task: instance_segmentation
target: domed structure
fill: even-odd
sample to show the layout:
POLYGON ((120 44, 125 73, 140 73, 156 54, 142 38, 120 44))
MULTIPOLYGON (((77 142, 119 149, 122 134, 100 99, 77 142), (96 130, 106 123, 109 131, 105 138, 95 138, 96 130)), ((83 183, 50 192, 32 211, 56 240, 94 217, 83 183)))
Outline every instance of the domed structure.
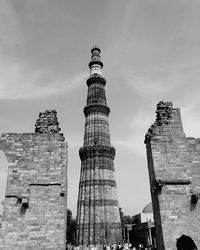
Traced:
POLYGON ((138 246, 138 244, 143 244, 144 247, 148 246, 152 246, 153 248, 150 249, 156 249, 155 232, 154 218, 152 204, 151 202, 145 206, 140 214, 135 214, 137 215, 133 216, 133 224, 132 231, 129 232, 129 239, 133 247, 134 246, 138 246))
POLYGON ((152 203, 151 202, 147 204, 142 211, 142 213, 153 213, 152 203))

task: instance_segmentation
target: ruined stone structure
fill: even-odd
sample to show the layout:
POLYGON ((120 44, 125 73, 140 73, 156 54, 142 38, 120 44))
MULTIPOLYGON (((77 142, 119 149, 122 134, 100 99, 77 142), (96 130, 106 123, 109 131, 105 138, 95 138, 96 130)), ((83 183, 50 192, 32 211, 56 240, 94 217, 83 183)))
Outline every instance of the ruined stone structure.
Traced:
POLYGON ((66 249, 66 209, 67 187, 67 145, 62 134, 59 133, 60 129, 58 125, 56 110, 51 110, 39 114, 39 118, 36 123, 35 133, 3 133, 0 139, 0 148, 6 155, 8 162, 8 175, 3 214, 2 227, 0 233, 0 249, 5 250, 23 250, 31 249, 35 250, 44 249, 54 250, 57 249, 62 250, 66 249))
POLYGON ((111 146, 108 117, 110 110, 107 104, 104 86, 107 83, 101 71, 103 64, 100 58, 100 48, 94 47, 91 51, 91 60, 89 63, 90 75, 87 81, 88 90, 87 103, 84 109, 84 113, 86 118, 85 122, 84 143, 79 152, 81 161, 81 167, 77 213, 77 221, 78 225, 77 232, 77 244, 82 245, 92 244, 101 245, 106 243, 109 244, 119 242, 122 240, 122 233, 117 194, 117 190, 114 172, 114 166, 113 162, 115 155, 115 148, 111 146))
POLYGON ((158 248, 160 250, 176 250, 176 239, 185 234, 193 238, 193 239, 200 250, 200 163, 200 139, 185 136, 182 125, 180 110, 173 107, 171 102, 159 102, 157 106, 156 117, 155 123, 151 126, 146 135, 145 141, 147 150, 147 156, 152 200, 156 230, 156 237, 158 248))

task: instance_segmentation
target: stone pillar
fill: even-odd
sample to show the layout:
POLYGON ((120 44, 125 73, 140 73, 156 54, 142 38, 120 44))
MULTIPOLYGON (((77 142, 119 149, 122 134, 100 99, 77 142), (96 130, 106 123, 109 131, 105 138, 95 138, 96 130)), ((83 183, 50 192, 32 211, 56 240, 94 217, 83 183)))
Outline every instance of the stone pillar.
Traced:
POLYGON ((36 133, 6 133, 1 135, 0 142, 0 149, 4 151, 8 161, 8 174, 1 233, 2 237, 2 241, 0 244, 0 249, 26 250, 27 249, 55 249, 66 250, 66 225, 67 173, 67 145, 63 136, 60 131, 55 110, 41 113, 39 118, 36 123, 36 133))
POLYGON ((105 91, 104 87, 106 83, 106 81, 101 72, 103 65, 100 58, 100 49, 96 47, 92 49, 92 52, 91 60, 89 64, 90 70, 90 76, 87 81, 88 90, 87 103, 84 109, 84 113, 86 118, 85 122, 84 145, 81 147, 79 152, 81 161, 81 167, 78 202, 77 213, 77 221, 78 225, 77 232, 77 244, 82 245, 86 245, 91 244, 95 245, 109 244, 121 242, 122 238, 122 233, 117 193, 117 189, 114 171, 114 164, 115 150, 110 141, 110 135, 108 117, 110 110, 107 105, 105 91))
POLYGON ((200 181, 200 139, 186 138, 182 125, 180 110, 173 107, 171 102, 158 102, 156 113, 157 114, 155 123, 151 126, 146 135, 145 140, 147 151, 147 155, 151 192, 152 199, 158 249, 167 250, 176 250, 176 239, 180 237, 183 233, 191 236, 198 246, 200 246, 200 240, 199 236, 200 228, 200 203, 198 200, 200 181), (192 197, 196 198, 193 202, 192 197))

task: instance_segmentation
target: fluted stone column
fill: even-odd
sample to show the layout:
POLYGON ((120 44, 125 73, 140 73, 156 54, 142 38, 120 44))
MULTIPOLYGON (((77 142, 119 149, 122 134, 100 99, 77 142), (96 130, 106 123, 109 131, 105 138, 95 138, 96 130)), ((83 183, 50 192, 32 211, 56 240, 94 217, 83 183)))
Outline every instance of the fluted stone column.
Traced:
POLYGON ((87 80, 88 92, 86 105, 84 109, 85 119, 84 143, 79 152, 81 161, 81 167, 78 202, 77 213, 77 221, 78 225, 77 230, 77 244, 81 245, 96 244, 96 245, 109 244, 121 242, 122 238, 122 233, 117 194, 117 188, 115 179, 114 166, 115 149, 111 144, 108 117, 110 110, 107 104, 104 86, 105 88, 106 81, 103 77, 101 71, 103 64, 100 58, 100 48, 94 47, 91 51, 92 55, 89 63, 90 75, 87 80))

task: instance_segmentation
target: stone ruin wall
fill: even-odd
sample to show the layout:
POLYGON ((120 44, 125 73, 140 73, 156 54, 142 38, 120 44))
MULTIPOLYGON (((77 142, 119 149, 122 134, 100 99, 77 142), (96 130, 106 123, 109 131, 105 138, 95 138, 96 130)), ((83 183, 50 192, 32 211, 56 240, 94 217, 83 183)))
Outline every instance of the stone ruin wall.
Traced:
POLYGON ((183 234, 190 236, 195 242, 198 248, 200 249, 200 192, 200 139, 193 138, 185 136, 182 125, 180 110, 173 107, 171 102, 159 102, 157 106, 157 114, 155 123, 151 126, 146 135, 145 140, 147 151, 147 155, 151 192, 156 230, 156 237, 159 250, 176 250, 176 239, 180 237, 183 234))
POLYGON ((0 233, 0 249, 5 250, 46 249, 53 250, 57 249, 64 250, 66 245, 66 227, 67 171, 67 144, 62 134, 58 133, 60 131, 55 110, 42 113, 36 123, 35 133, 3 133, 0 139, 0 149, 5 153, 8 163, 8 175, 3 214, 3 218, 2 227, 0 233))

